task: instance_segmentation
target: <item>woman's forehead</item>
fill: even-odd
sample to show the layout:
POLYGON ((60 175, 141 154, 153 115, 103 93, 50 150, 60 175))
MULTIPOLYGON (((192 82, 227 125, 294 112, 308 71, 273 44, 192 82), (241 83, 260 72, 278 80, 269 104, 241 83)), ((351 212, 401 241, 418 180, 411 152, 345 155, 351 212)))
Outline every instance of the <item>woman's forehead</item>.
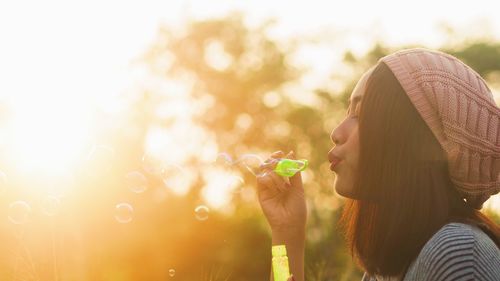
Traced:
POLYGON ((350 102, 352 103, 358 100, 360 100, 364 93, 365 92, 366 84, 367 81, 373 71, 374 67, 371 67, 369 70, 364 73, 356 85, 352 93, 350 98, 350 102))

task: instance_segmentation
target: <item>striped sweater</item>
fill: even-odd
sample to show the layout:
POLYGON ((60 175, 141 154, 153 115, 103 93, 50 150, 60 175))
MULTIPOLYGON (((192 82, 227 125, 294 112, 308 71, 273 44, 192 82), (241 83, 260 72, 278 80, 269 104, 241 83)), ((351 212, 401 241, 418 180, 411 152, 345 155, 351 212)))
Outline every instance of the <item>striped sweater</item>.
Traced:
MULTIPOLYGON (((485 233, 475 226, 459 223, 449 223, 441 228, 424 246, 418 256, 409 267, 403 281, 431 280, 433 281, 464 280, 475 280, 496 281, 500 281, 500 250, 490 238, 485 233)), ((375 276, 369 276, 366 272, 361 281, 392 281, 401 280, 401 276, 383 278, 375 276)))

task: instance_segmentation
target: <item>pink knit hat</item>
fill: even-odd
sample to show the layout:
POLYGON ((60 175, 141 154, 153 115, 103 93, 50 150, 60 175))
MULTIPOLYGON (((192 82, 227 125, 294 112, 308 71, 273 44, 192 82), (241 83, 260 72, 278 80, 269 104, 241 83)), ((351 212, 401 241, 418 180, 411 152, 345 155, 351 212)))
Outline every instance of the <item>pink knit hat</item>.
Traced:
POLYGON ((390 68, 413 104, 423 119, 432 131, 446 153, 451 179, 457 189, 470 206, 476 209, 481 209, 484 202, 491 196, 500 191, 500 110, 495 103, 493 96, 485 81, 473 70, 455 57, 441 52, 419 48, 403 50, 379 59, 390 68))

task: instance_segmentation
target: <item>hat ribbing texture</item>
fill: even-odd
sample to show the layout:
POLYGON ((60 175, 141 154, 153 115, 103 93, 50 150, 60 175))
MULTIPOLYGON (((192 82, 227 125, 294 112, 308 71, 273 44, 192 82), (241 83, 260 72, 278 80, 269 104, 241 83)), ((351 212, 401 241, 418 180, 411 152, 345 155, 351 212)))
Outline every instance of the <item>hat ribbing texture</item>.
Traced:
POLYGON ((481 209, 484 202, 491 196, 500 191, 500 109, 496 104, 491 91, 482 77, 472 69, 455 57, 442 52, 420 48, 399 51, 384 57, 379 60, 387 65, 392 71, 420 115, 432 132, 446 153, 451 180, 459 192, 472 208, 481 209))

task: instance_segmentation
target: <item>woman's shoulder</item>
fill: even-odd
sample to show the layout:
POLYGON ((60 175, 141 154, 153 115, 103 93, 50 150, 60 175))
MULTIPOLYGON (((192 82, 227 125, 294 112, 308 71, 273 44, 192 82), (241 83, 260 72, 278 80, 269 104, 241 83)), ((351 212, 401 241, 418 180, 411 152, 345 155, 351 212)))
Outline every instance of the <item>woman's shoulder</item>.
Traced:
POLYGON ((496 252, 500 251, 496 245, 490 237, 478 227, 473 225, 463 223, 453 222, 445 225, 434 234, 423 247, 417 259, 420 258, 425 258, 429 260, 433 260, 440 259, 444 255, 451 258, 451 253, 463 254, 468 253, 473 254, 477 251, 496 252))
MULTIPOLYGON (((427 242, 422 249, 417 257, 409 267, 405 275, 404 280, 485 280, 500 280, 500 250, 487 234, 477 227, 472 225, 453 222, 455 223, 449 223, 440 228, 427 242)), ((393 280, 389 278, 377 278, 364 274, 362 281, 393 280)))
POLYGON ((425 244, 417 258, 410 267, 408 271, 406 280, 424 280, 422 279, 443 280, 471 279, 478 280, 500 280, 500 250, 489 236, 476 226, 467 224, 454 222, 445 225, 433 235, 429 241, 425 244))
POLYGON ((489 236, 476 226, 463 223, 453 222, 445 225, 434 234, 425 245, 422 250, 423 253, 432 254, 456 245, 467 245, 468 247, 477 246, 496 246, 489 236))

